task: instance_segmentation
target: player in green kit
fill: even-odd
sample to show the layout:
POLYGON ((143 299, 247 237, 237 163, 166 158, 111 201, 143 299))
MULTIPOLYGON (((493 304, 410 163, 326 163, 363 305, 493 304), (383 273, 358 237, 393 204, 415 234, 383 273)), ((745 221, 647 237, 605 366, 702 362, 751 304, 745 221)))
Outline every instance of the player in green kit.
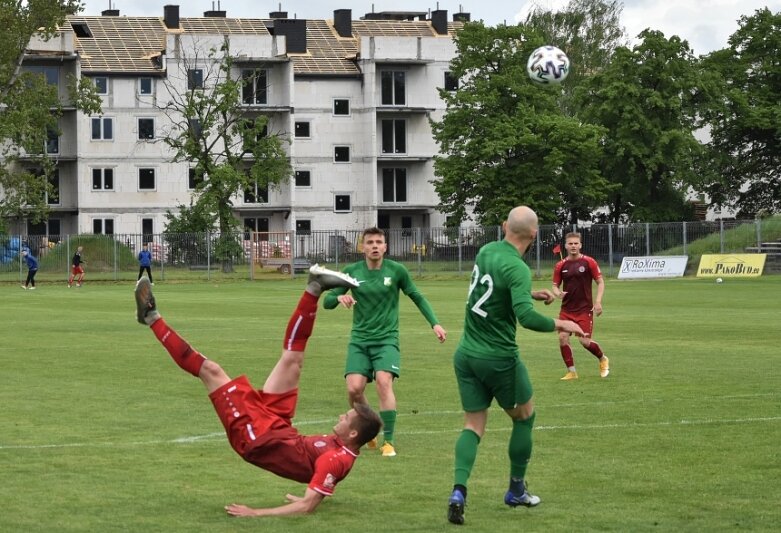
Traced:
POLYGON ((548 290, 532 291, 531 273, 522 256, 536 237, 538 226, 537 216, 529 207, 522 206, 513 208, 503 226, 505 240, 489 243, 481 248, 476 258, 469 287, 463 334, 454 356, 454 365, 462 406, 465 413, 464 427, 455 445, 454 488, 448 503, 448 520, 455 524, 463 524, 468 482, 487 423, 488 410, 494 398, 513 421, 508 450, 510 462, 510 483, 503 502, 512 507, 537 505, 541 500, 527 491, 524 479, 532 448, 532 430, 535 417, 531 383, 516 343, 516 323, 530 330, 543 332, 564 331, 583 336, 582 328, 573 322, 550 318, 535 312, 532 299, 551 304, 554 300, 554 294, 548 290))
POLYGON ((337 288, 329 291, 324 298, 323 305, 325 309, 334 309, 340 304, 348 309, 353 309, 353 322, 350 342, 348 346, 345 373, 349 404, 366 403, 365 390, 367 383, 375 380, 383 426, 384 443, 381 448, 384 457, 395 457, 394 435, 397 410, 393 382, 400 374, 399 325, 399 296, 400 290, 413 301, 430 325, 440 342, 445 342, 446 334, 425 297, 418 291, 405 265, 384 258, 387 248, 384 230, 374 227, 363 231, 363 251, 366 259, 349 265, 342 270, 359 281, 360 285, 355 289, 337 288))

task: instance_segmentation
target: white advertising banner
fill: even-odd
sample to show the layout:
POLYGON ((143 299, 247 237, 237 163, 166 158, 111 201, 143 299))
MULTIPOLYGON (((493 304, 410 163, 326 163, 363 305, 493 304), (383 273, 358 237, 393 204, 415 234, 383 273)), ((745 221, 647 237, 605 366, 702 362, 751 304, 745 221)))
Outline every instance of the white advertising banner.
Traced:
POLYGON ((648 256, 644 257, 624 257, 618 275, 618 279, 664 278, 675 277, 681 277, 684 275, 688 259, 688 256, 648 256))

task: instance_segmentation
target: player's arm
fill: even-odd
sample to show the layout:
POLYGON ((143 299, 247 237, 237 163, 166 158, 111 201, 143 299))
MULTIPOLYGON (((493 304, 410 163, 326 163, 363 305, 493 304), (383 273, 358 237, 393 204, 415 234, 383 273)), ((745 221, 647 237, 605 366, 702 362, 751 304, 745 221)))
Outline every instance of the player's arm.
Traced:
POLYGON ((561 276, 561 272, 563 261, 559 261, 554 267, 552 282, 552 288, 551 290, 554 296, 559 299, 563 298, 565 293, 559 289, 562 281, 561 276))
POLYGON ((447 332, 440 324, 430 304, 423 294, 418 289, 407 272, 405 277, 403 277, 400 286, 402 290, 413 302, 427 321, 440 342, 446 341, 447 332))
POLYGON ((323 298, 323 309, 333 309, 339 306, 340 303, 349 309, 355 302, 351 295, 347 295, 348 288, 342 287, 337 287, 326 292, 323 298))
POLYGON ((600 275, 596 280, 597 288, 596 298, 595 299, 593 309, 595 315, 600 316, 603 310, 602 307, 602 300, 604 292, 605 284, 603 276, 600 275))
POLYGON ((532 291, 531 295, 533 299, 539 301, 544 301, 545 305, 549 305, 557 298, 552 291, 547 289, 541 289, 543 290, 532 291))
POLYGON ((253 508, 240 504, 232 504, 225 506, 225 510, 229 515, 241 517, 280 516, 287 515, 308 514, 314 512, 326 496, 310 488, 307 488, 303 497, 299 497, 289 494, 285 496, 289 503, 277 507, 267 508, 253 508))

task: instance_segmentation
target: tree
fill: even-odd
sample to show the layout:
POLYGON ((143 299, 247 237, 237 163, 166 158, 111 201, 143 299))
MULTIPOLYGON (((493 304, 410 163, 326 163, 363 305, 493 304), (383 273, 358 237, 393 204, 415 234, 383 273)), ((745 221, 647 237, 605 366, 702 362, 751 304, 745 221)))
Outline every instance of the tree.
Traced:
MULTIPOLYGON (((62 106, 56 86, 50 85, 41 74, 26 71, 22 68, 29 45, 34 38, 46 41, 58 34, 58 27, 64 23, 67 15, 77 13, 82 7, 78 0, 41 0, 22 2, 15 0, 0 0, 0 26, 4 29, 0 34, 0 230, 4 229, 5 224, 9 218, 27 218, 34 222, 44 220, 49 212, 46 198, 55 192, 50 181, 56 169, 56 162, 48 157, 44 148, 51 135, 59 135, 58 120, 62 115, 62 106)), ((70 105, 89 113, 100 112, 100 100, 88 79, 75 80, 72 76, 68 81, 70 105)))
POLYGON ((696 165, 703 148, 693 135, 697 123, 694 97, 700 77, 699 69, 687 42, 675 36, 668 39, 659 31, 646 30, 640 34, 643 42, 632 49, 619 46, 606 68, 583 81, 577 92, 579 116, 590 123, 605 127, 608 131, 603 140, 604 154, 601 164, 602 175, 615 186, 610 195, 608 220, 615 222, 630 220, 645 221, 686 220, 692 207, 684 200, 688 187, 698 184, 696 165))
POLYGON ((224 271, 232 272, 233 259, 243 251, 234 234, 239 224, 233 213, 233 197, 251 189, 263 190, 278 186, 291 176, 291 167, 283 146, 283 135, 268 132, 268 117, 260 115, 251 118, 241 104, 242 87, 254 80, 244 79, 235 73, 228 39, 218 48, 210 48, 204 57, 196 42, 190 57, 181 56, 181 76, 171 71, 165 83, 170 99, 160 108, 167 114, 171 127, 162 140, 174 151, 173 162, 186 161, 193 163, 196 175, 202 177, 194 193, 196 205, 203 211, 215 214, 220 236, 216 250, 224 271), (202 72, 202 79, 191 79, 196 68, 202 72))
POLYGON ((781 12, 775 14, 765 8, 739 20, 739 29, 728 39, 729 47, 712 53, 703 60, 707 70, 717 75, 719 83, 711 85, 705 103, 705 123, 710 126, 709 181, 706 188, 714 205, 738 209, 738 217, 752 217, 764 213, 775 213, 781 209, 781 105, 781 12))
POLYGON ((582 80, 607 67, 616 49, 629 43, 620 21, 624 3, 617 0, 572 0, 560 11, 549 10, 537 5, 527 16, 524 25, 533 29, 541 36, 544 43, 554 44, 564 50, 571 62, 571 69, 568 76, 568 81, 563 85, 562 106, 568 114, 575 115, 577 111, 572 93, 582 80))
POLYGON ((435 170, 440 179, 433 183, 440 199, 440 209, 449 216, 449 223, 454 225, 472 215, 485 226, 502 222, 511 208, 522 203, 534 208, 542 221, 553 222, 580 218, 605 201, 607 184, 599 174, 601 127, 585 124, 564 114, 559 104, 560 88, 536 86, 525 73, 526 61, 532 50, 543 43, 534 30, 521 26, 485 27, 481 22, 466 24, 456 37, 457 53, 451 64, 451 72, 460 79, 458 91, 439 91, 447 107, 442 121, 432 121, 432 130, 442 155, 435 157, 435 170))

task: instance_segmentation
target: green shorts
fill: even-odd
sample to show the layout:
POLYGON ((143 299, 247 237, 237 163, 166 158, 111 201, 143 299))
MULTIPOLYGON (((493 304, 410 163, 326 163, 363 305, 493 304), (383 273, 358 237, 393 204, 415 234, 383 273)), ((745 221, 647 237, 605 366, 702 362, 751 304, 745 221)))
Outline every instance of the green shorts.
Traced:
POLYGON ((369 382, 373 381, 376 371, 386 371, 398 378, 400 374, 400 351, 397 345, 391 344, 368 345, 350 342, 348 345, 348 350, 345 371, 345 376, 349 374, 359 374, 365 376, 369 382))
POLYGON ((454 354, 454 367, 463 409, 467 412, 475 412, 487 409, 494 398, 503 409, 511 409, 517 405, 526 404, 531 398, 533 393, 531 383, 525 366, 519 358, 506 358, 486 359, 469 357, 458 351, 454 354))

